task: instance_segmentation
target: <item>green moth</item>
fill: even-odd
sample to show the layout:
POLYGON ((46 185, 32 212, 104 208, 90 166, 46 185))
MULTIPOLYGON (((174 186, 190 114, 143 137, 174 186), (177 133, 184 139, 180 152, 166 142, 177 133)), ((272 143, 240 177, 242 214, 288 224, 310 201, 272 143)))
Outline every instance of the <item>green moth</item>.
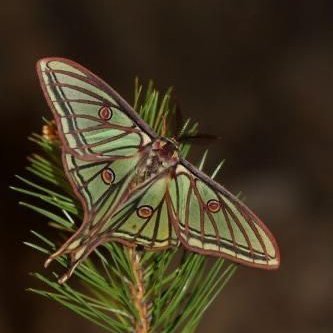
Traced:
POLYGON ((84 67, 70 60, 59 58, 44 58, 37 63, 37 70, 43 91, 55 119, 62 147, 62 158, 65 171, 69 181, 84 210, 84 220, 75 234, 63 244, 59 250, 50 256, 46 262, 46 266, 56 257, 67 254, 70 259, 70 266, 68 271, 59 281, 64 282, 70 277, 76 266, 98 246, 106 242, 116 241, 131 247, 141 245, 147 250, 161 250, 181 244, 187 249, 205 255, 223 257, 248 266, 266 269, 277 269, 280 262, 279 248, 271 232, 251 210, 227 190, 179 156, 178 144, 175 140, 158 136, 118 94, 103 81, 84 67))

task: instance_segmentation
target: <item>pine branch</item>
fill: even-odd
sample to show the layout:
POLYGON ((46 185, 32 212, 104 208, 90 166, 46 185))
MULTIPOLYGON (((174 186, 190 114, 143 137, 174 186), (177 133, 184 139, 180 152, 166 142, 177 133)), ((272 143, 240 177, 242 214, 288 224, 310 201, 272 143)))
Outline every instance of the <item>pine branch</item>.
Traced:
MULTIPOLYGON (((90 321, 110 332, 161 333, 191 333, 195 331, 204 313, 213 301, 220 293, 236 270, 236 265, 226 262, 222 259, 210 259, 201 255, 188 252, 181 248, 155 252, 149 252, 134 248, 129 248, 112 241, 94 251, 94 255, 84 261, 75 271, 71 280, 63 285, 57 283, 58 274, 54 272, 46 277, 46 271, 31 274, 44 285, 46 289, 28 289, 35 293, 57 302, 90 321)), ((49 222, 49 226, 56 231, 56 244, 51 239, 51 232, 46 236, 32 230, 34 240, 24 243, 35 250, 47 255, 55 251, 61 241, 75 231, 82 221, 82 209, 65 176, 60 157, 60 147, 55 127, 52 122, 46 121, 42 135, 34 134, 29 139, 39 147, 40 152, 29 156, 28 177, 17 177, 22 186, 12 188, 29 199, 19 203, 45 217, 49 222)), ((180 133, 175 133, 177 126, 172 126, 176 110, 171 104, 171 88, 162 98, 150 81, 144 96, 142 87, 136 79, 134 99, 134 108, 140 115, 157 133, 172 136, 180 135, 191 136, 197 133, 198 124, 188 119, 183 125, 180 133)), ((187 143, 180 145, 180 152, 183 157, 187 156, 191 146, 187 143)), ((66 258, 56 258, 62 272, 66 267, 66 258)), ((207 155, 207 151, 197 165, 203 170, 207 155)), ((213 179, 222 168, 223 160, 212 174, 213 179)))
POLYGON ((145 298, 145 289, 143 269, 141 265, 141 260, 140 255, 135 249, 129 248, 129 255, 133 269, 134 275, 134 283, 131 287, 131 291, 133 302, 137 310, 139 317, 135 324, 135 333, 148 333, 150 328, 149 313, 148 314, 149 306, 145 301, 144 296, 145 298))

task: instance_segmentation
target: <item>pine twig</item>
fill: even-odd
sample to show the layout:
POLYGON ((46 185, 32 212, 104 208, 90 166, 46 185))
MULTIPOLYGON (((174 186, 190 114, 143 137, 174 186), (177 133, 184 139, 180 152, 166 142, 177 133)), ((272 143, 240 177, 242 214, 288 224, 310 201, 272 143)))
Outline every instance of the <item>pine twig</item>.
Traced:
POLYGON ((138 317, 135 324, 135 333, 148 333, 150 328, 149 316, 148 311, 148 305, 144 299, 145 293, 145 286, 143 274, 143 269, 141 263, 141 257, 138 251, 134 248, 130 248, 129 251, 130 262, 131 262, 134 275, 134 284, 132 284, 131 289, 133 301, 138 313, 138 317))
MULTIPOLYGON (((237 265, 231 264, 227 265, 223 259, 216 259, 213 265, 206 265, 209 259, 200 255, 183 251, 182 261, 178 259, 175 249, 153 252, 140 251, 114 242, 110 242, 94 252, 95 256, 90 257, 76 269, 71 280, 62 286, 55 282, 58 276, 55 272, 49 276, 45 276, 46 272, 32 274, 44 285, 46 289, 32 288, 28 290, 61 304, 75 313, 112 333, 194 333, 205 311, 225 286, 235 271, 237 265), (80 288, 72 285, 72 280, 80 282, 80 288)), ((17 177, 22 185, 12 188, 28 198, 28 202, 21 202, 22 205, 45 217, 49 221, 49 226, 55 230, 58 240, 65 234, 73 233, 82 220, 82 210, 80 204, 69 185, 61 163, 59 142, 53 122, 47 122, 43 129, 43 135, 33 134, 30 139, 39 146, 41 153, 30 156, 28 170, 30 177, 17 177)), ((142 87, 136 82, 134 103, 136 111, 159 135, 173 136, 177 134, 170 125, 176 109, 170 106, 170 89, 162 99, 150 82, 144 96, 142 87)), ((37 232, 32 232, 34 239, 25 243, 33 249, 47 255, 54 251, 58 246, 50 239, 50 235, 42 235, 37 232)), ((182 127, 181 134, 190 136, 196 134, 198 124, 187 120, 182 127)), ((181 143, 180 154, 185 158, 191 147, 189 143, 181 143)), ((62 270, 66 268, 66 260, 62 257, 56 259, 62 270)), ((203 169, 207 156, 206 152, 197 166, 203 169)), ((214 178, 222 165, 221 163, 213 173, 214 178)))

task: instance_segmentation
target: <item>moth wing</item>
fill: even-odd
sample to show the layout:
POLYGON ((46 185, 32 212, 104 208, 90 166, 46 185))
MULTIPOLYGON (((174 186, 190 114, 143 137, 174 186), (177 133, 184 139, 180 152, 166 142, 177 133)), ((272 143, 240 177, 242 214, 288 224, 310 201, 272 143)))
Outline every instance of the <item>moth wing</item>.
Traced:
POLYGON ((178 240, 171 221, 174 218, 171 210, 171 201, 168 189, 170 180, 170 174, 167 169, 163 174, 158 175, 136 190, 131 195, 125 203, 118 211, 113 214, 112 219, 109 220, 104 230, 109 230, 109 237, 130 246, 137 245, 143 246, 149 250, 169 248, 178 244, 178 240))
POLYGON ((68 254, 70 258, 70 266, 69 270, 62 278, 61 283, 69 278, 77 265, 93 251, 96 247, 104 242, 106 238, 100 237, 100 230, 104 228, 116 206, 125 198, 129 186, 136 174, 135 171, 138 162, 141 158, 139 154, 123 159, 111 160, 107 159, 94 161, 85 161, 69 153, 63 152, 64 166, 68 179, 72 186, 83 207, 84 213, 84 219, 79 229, 54 253, 49 258, 46 263, 46 267, 53 260, 61 255, 68 254))
POLYGON ((97 232, 108 219, 112 211, 122 197, 131 180, 135 176, 138 163, 146 156, 145 146, 149 145, 157 136, 152 130, 120 96, 102 80, 82 66, 70 60, 59 58, 44 58, 37 63, 37 70, 43 92, 56 121, 58 134, 62 144, 62 154, 64 169, 75 193, 82 203, 84 210, 84 220, 78 231, 55 253, 48 259, 47 264, 56 257, 66 253, 70 255, 71 264, 70 269, 63 281, 68 278, 78 263, 90 253, 103 240, 96 237, 97 232))
POLYGON ((208 177, 185 160, 182 160, 176 169, 175 176, 170 192, 175 193, 171 197, 177 220, 174 225, 178 238, 187 249, 198 253, 224 257, 241 264, 264 269, 275 269, 279 267, 280 259, 278 246, 272 234, 260 219, 243 203, 223 187, 208 177))
POLYGON ((143 146, 149 143, 156 135, 152 130, 120 96, 102 80, 82 66, 70 60, 59 58, 44 58, 37 63, 37 71, 45 97, 56 121, 59 135, 65 150, 76 156, 86 160, 94 160, 107 157, 114 159, 133 155, 143 146))

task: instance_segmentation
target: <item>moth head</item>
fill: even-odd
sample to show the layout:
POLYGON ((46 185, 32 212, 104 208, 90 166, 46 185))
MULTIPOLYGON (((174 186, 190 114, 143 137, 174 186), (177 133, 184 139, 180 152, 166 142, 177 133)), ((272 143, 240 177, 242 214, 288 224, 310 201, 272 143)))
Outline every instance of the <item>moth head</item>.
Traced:
POLYGON ((178 151, 179 149, 179 144, 176 140, 175 138, 170 138, 162 137, 158 139, 153 143, 153 150, 165 150, 165 149, 169 150, 178 151))
POLYGON ((166 138, 162 137, 162 138, 156 140, 153 144, 153 150, 158 151, 160 156, 165 159, 168 160, 173 159, 178 160, 178 155, 179 145, 177 141, 173 138, 166 138))
POLYGON ((172 137, 173 138, 164 138, 165 142, 166 145, 170 145, 174 147, 174 149, 178 151, 179 149, 179 144, 176 140, 176 139, 172 137))

